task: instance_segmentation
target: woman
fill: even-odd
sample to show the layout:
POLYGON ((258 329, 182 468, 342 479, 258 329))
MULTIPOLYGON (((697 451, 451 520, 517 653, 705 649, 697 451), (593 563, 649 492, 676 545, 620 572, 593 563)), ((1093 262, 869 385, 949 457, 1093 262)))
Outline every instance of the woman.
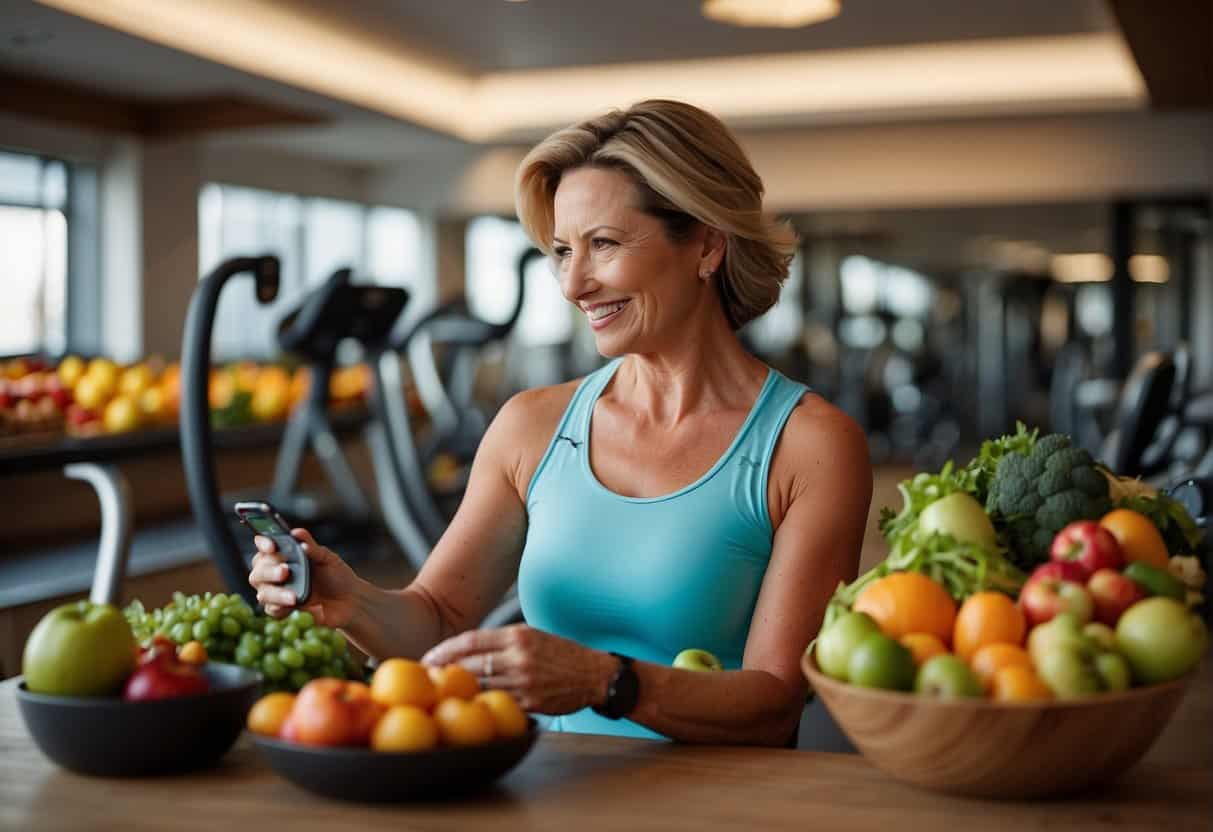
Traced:
MULTIPOLYGON (((341 628, 370 657, 419 656, 429 664, 462 663, 489 688, 505 688, 532 712, 555 715, 551 728, 703 742, 786 745, 795 733, 806 692, 798 660, 819 626, 833 588, 856 573, 871 493, 871 472, 864 435, 852 419, 744 351, 735 331, 776 301, 796 238, 762 212, 762 184, 727 128, 713 116, 686 104, 655 99, 558 131, 533 149, 519 167, 516 208, 529 235, 553 258, 561 292, 587 316, 600 352, 614 360, 582 380, 517 394, 498 413, 478 450, 463 503, 415 581, 400 591, 381 590, 358 578, 337 555, 296 529, 314 569, 308 609, 324 624, 341 628), (526 624, 491 630, 474 629, 516 580, 526 624), (706 673, 672 668, 674 655, 687 648, 707 649, 721 659, 726 672, 706 673)), ((249 579, 270 616, 284 615, 296 601, 282 586, 285 570, 270 541, 260 538, 249 579)))

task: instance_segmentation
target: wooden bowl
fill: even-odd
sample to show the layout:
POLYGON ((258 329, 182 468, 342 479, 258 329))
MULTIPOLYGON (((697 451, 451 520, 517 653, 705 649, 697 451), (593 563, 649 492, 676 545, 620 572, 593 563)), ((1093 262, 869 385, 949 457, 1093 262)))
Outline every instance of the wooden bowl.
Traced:
POLYGON ((996 703, 986 700, 943 700, 850 685, 828 677, 819 670, 810 651, 802 659, 803 672, 833 718, 858 749, 873 765, 892 777, 928 789, 957 795, 1002 799, 1019 799, 1063 795, 1112 780, 1138 761, 1157 738, 1181 702, 1192 675, 1167 683, 1079 699, 1028 703, 996 703))

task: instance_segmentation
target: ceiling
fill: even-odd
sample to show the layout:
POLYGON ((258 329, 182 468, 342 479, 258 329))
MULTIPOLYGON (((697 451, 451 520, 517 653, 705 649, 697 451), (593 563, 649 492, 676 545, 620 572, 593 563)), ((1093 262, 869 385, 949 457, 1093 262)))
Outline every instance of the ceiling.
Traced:
POLYGON ((360 0, 279 0, 331 23, 394 44, 404 44, 473 75, 498 71, 893 46, 1000 38, 1059 35, 1111 31, 1115 26, 1103 0, 995 0, 845 0, 841 16, 801 29, 740 28, 711 21, 699 14, 699 0, 528 0, 519 3, 500 0, 360 0))
MULTIPOLYGON (((318 84, 292 83, 286 76, 250 71, 249 52, 221 40, 191 54, 87 19, 124 3, 93 4, 84 0, 5 0, 0 5, 0 71, 64 82, 105 93, 149 99, 180 99, 221 93, 237 94, 329 119, 325 126, 231 130, 218 139, 228 147, 246 143, 350 162, 379 165, 462 144, 475 133, 442 121, 445 114, 505 117, 527 100, 559 98, 559 106, 535 117, 532 124, 507 124, 496 133, 498 140, 526 140, 568 120, 565 111, 600 110, 603 96, 643 97, 649 88, 698 101, 684 86, 659 87, 670 61, 745 60, 785 61, 761 65, 682 64, 686 85, 708 72, 748 71, 781 78, 792 93, 770 83, 733 92, 742 110, 724 116, 740 127, 815 123, 812 83, 800 83, 794 59, 852 60, 859 50, 883 50, 880 71, 892 87, 885 100, 853 115, 866 120, 936 117, 949 111, 908 105, 901 113, 897 72, 905 48, 944 44, 988 46, 1059 37, 1115 37, 1116 26, 1103 0, 844 0, 843 13, 833 20, 797 30, 735 28, 709 21, 699 13, 699 0, 444 0, 206 0, 219 15, 259 7, 285 24, 301 23, 341 37, 349 47, 369 50, 384 69, 372 77, 379 91, 405 103, 424 94, 427 86, 392 73, 392 60, 421 60, 450 86, 478 84, 477 96, 431 95, 433 119, 415 118, 370 96, 340 96, 318 84), (782 95, 769 114, 743 112, 751 92, 770 94, 782 95), (619 67, 627 76, 605 76, 603 67, 619 67), (578 67, 600 68, 577 76, 578 67), (536 94, 550 84, 554 95, 536 94), (591 97, 587 77, 597 83, 591 97)), ((989 113, 1032 111, 1035 102, 1001 102, 989 113)), ((143 7, 129 0, 126 8, 159 12, 192 3, 143 7)), ((836 81, 838 66, 815 65, 813 70, 836 81)), ((957 79, 935 79, 921 86, 946 87, 957 79)), ((1056 112, 1073 102, 1061 100, 1039 112, 1056 112)), ((973 102, 963 97, 949 104, 953 112, 973 102)), ((274 38, 277 30, 270 24, 254 34, 274 38)), ((1128 95, 1108 106, 1136 106, 1128 95)), ((292 45, 286 24, 278 44, 292 45)), ((1038 81, 1047 90, 1054 75, 1038 81)))

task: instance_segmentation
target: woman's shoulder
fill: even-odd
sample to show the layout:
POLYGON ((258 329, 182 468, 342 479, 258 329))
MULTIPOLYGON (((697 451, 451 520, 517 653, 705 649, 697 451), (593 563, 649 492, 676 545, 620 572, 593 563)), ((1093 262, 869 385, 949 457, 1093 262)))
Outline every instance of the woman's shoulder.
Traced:
POLYGON ((771 480, 772 493, 784 510, 796 498, 825 486, 836 490, 851 482, 858 493, 871 487, 872 470, 866 435, 861 426, 851 417, 821 396, 810 391, 805 393, 792 411, 780 437, 772 463, 771 480))
POLYGON ((530 389, 517 393, 507 400, 494 418, 482 445, 515 485, 520 495, 524 494, 527 486, 572 399, 583 379, 576 379, 560 384, 530 389))

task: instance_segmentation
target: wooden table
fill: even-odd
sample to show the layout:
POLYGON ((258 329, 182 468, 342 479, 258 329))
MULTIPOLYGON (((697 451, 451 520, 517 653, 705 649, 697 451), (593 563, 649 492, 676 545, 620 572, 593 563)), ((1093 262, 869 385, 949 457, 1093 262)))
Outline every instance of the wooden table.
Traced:
POLYGON ((1171 724, 1146 759, 1115 784, 1077 799, 1037 803, 997 803, 940 796, 894 782, 856 756, 749 748, 697 747, 608 737, 546 734, 525 761, 491 790, 461 802, 384 806, 349 804, 318 798, 278 778, 243 738, 216 769, 185 776, 126 780, 86 778, 57 769, 33 746, 17 711, 12 680, 0 684, 0 830, 199 830, 221 832, 244 830, 490 830, 494 832, 527 829, 570 831, 676 829, 712 830, 1007 829, 1153 829, 1209 831, 1213 816, 1213 670, 1208 663, 1171 724))

